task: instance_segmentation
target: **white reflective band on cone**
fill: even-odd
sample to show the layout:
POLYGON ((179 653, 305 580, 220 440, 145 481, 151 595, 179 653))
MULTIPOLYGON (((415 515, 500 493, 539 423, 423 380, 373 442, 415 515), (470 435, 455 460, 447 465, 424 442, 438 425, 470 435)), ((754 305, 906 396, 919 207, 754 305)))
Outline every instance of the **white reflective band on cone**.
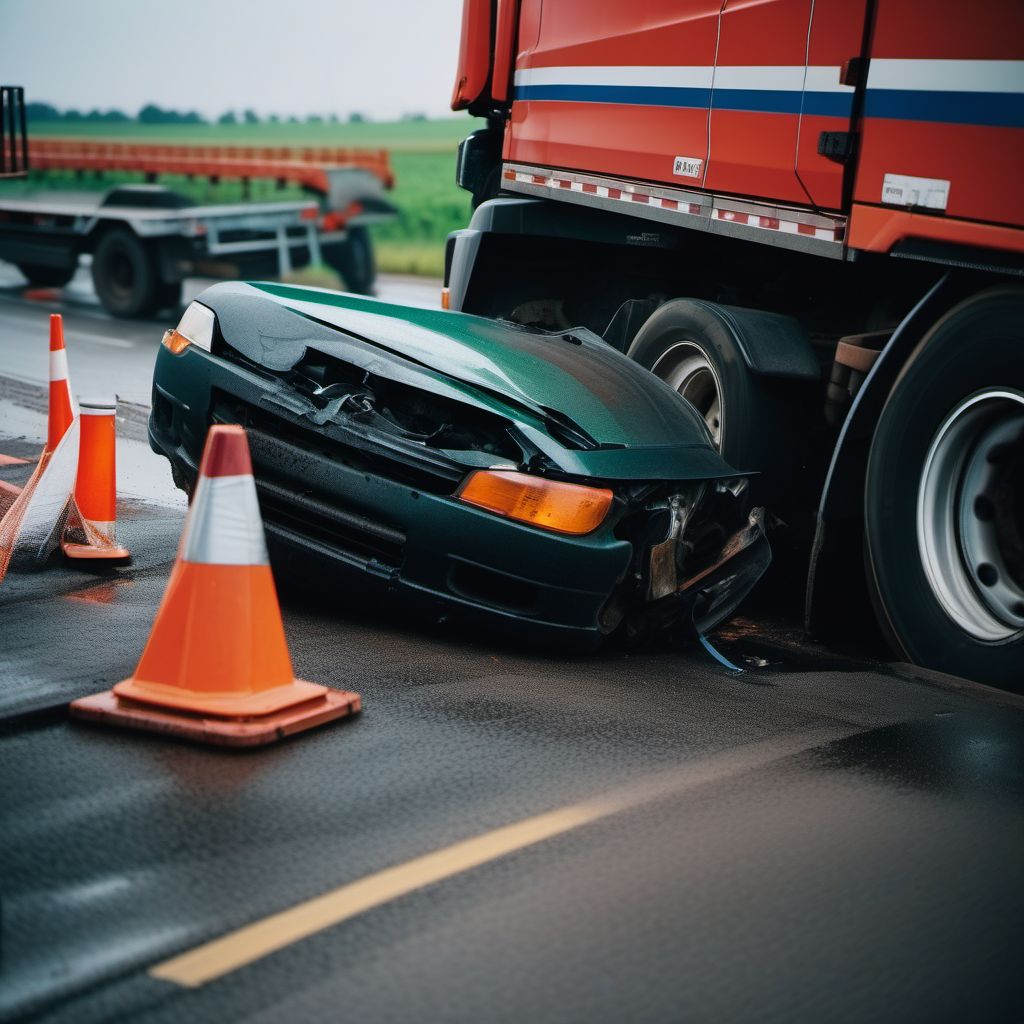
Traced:
POLYGON ((114 416, 116 413, 116 406, 112 405, 108 406, 86 405, 80 402, 80 414, 84 416, 114 416))
POLYGON ((66 349, 61 349, 56 351, 50 351, 49 356, 49 381, 54 382, 68 379, 68 366, 66 349))
POLYGON ((199 478, 192 507, 189 512, 182 541, 181 556, 185 561, 196 563, 234 565, 269 565, 261 516, 253 476, 247 475, 199 478))

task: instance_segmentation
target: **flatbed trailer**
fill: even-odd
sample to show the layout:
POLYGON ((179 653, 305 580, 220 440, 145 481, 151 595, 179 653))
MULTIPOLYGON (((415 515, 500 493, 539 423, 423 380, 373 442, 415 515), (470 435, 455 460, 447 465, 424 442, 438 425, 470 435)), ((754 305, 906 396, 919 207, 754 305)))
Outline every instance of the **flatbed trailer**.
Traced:
POLYGON ((383 195, 395 182, 386 150, 137 145, 62 139, 33 139, 28 149, 32 172, 71 171, 80 179, 112 172, 140 174, 146 183, 116 186, 104 192, 43 191, 0 199, 0 258, 15 263, 33 286, 62 286, 72 277, 82 255, 91 255, 93 283, 104 307, 116 316, 136 316, 179 303, 183 277, 195 274, 208 276, 283 275, 308 263, 326 262, 341 275, 349 291, 370 292, 376 273, 367 225, 394 217, 396 209, 383 195), (156 183, 163 175, 241 181, 247 195, 250 181, 264 179, 301 186, 310 199, 255 203, 196 204, 187 197, 156 183))

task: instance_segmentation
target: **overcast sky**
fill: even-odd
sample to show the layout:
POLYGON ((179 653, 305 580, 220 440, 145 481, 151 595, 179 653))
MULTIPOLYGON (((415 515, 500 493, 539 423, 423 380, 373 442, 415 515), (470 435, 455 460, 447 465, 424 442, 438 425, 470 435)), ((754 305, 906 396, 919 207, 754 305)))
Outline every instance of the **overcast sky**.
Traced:
POLYGON ((207 117, 251 107, 261 114, 346 114, 357 110, 382 120, 421 110, 430 115, 448 114, 460 31, 462 0, 143 0, 0 0, 0 83, 25 86, 26 98, 84 110, 114 107, 133 113, 146 102, 182 109, 196 109, 207 117))

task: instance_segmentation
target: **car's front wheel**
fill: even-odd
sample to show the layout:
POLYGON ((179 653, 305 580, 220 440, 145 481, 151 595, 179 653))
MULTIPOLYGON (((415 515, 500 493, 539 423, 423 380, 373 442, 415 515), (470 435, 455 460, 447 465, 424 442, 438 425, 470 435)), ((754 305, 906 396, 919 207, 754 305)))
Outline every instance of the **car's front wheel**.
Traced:
POLYGON ((999 289, 970 298, 943 317, 920 343, 890 395, 873 437, 866 482, 865 513, 867 576, 880 623, 898 652, 916 663, 1008 688, 1024 689, 1024 332, 1024 290, 999 289))

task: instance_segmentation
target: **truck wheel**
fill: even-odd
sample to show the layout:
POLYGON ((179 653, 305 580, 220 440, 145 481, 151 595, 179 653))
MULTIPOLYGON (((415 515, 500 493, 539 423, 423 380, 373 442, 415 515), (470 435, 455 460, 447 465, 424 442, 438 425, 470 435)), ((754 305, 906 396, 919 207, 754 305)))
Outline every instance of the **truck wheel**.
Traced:
POLYGON ((346 241, 342 244, 325 247, 323 253, 325 261, 342 277, 347 291, 359 294, 372 294, 376 273, 375 262, 371 238, 366 228, 357 226, 348 229, 346 241))
POLYGON ((627 354, 654 373, 695 406, 704 419, 714 444, 729 464, 738 470, 755 470, 765 475, 755 483, 759 501, 765 501, 776 512, 788 505, 788 482, 800 465, 799 421, 788 383, 751 372, 734 334, 713 304, 696 300, 678 299, 662 305, 640 328, 627 354))
POLYGON ((92 277, 95 290, 104 308, 115 317, 135 317, 153 312, 156 307, 158 283, 154 260, 142 241, 128 229, 118 228, 105 233, 97 246, 92 261, 92 277))
POLYGON ((18 268, 32 286, 43 287, 62 287, 70 281, 76 270, 75 266, 68 268, 18 263, 18 268))
POLYGON ((868 462, 865 497, 865 549, 868 584, 882 628, 901 657, 922 665, 1011 689, 1024 690, 1024 329, 1024 291, 1005 288, 982 293, 953 308, 922 339, 891 392, 875 430, 868 462))

